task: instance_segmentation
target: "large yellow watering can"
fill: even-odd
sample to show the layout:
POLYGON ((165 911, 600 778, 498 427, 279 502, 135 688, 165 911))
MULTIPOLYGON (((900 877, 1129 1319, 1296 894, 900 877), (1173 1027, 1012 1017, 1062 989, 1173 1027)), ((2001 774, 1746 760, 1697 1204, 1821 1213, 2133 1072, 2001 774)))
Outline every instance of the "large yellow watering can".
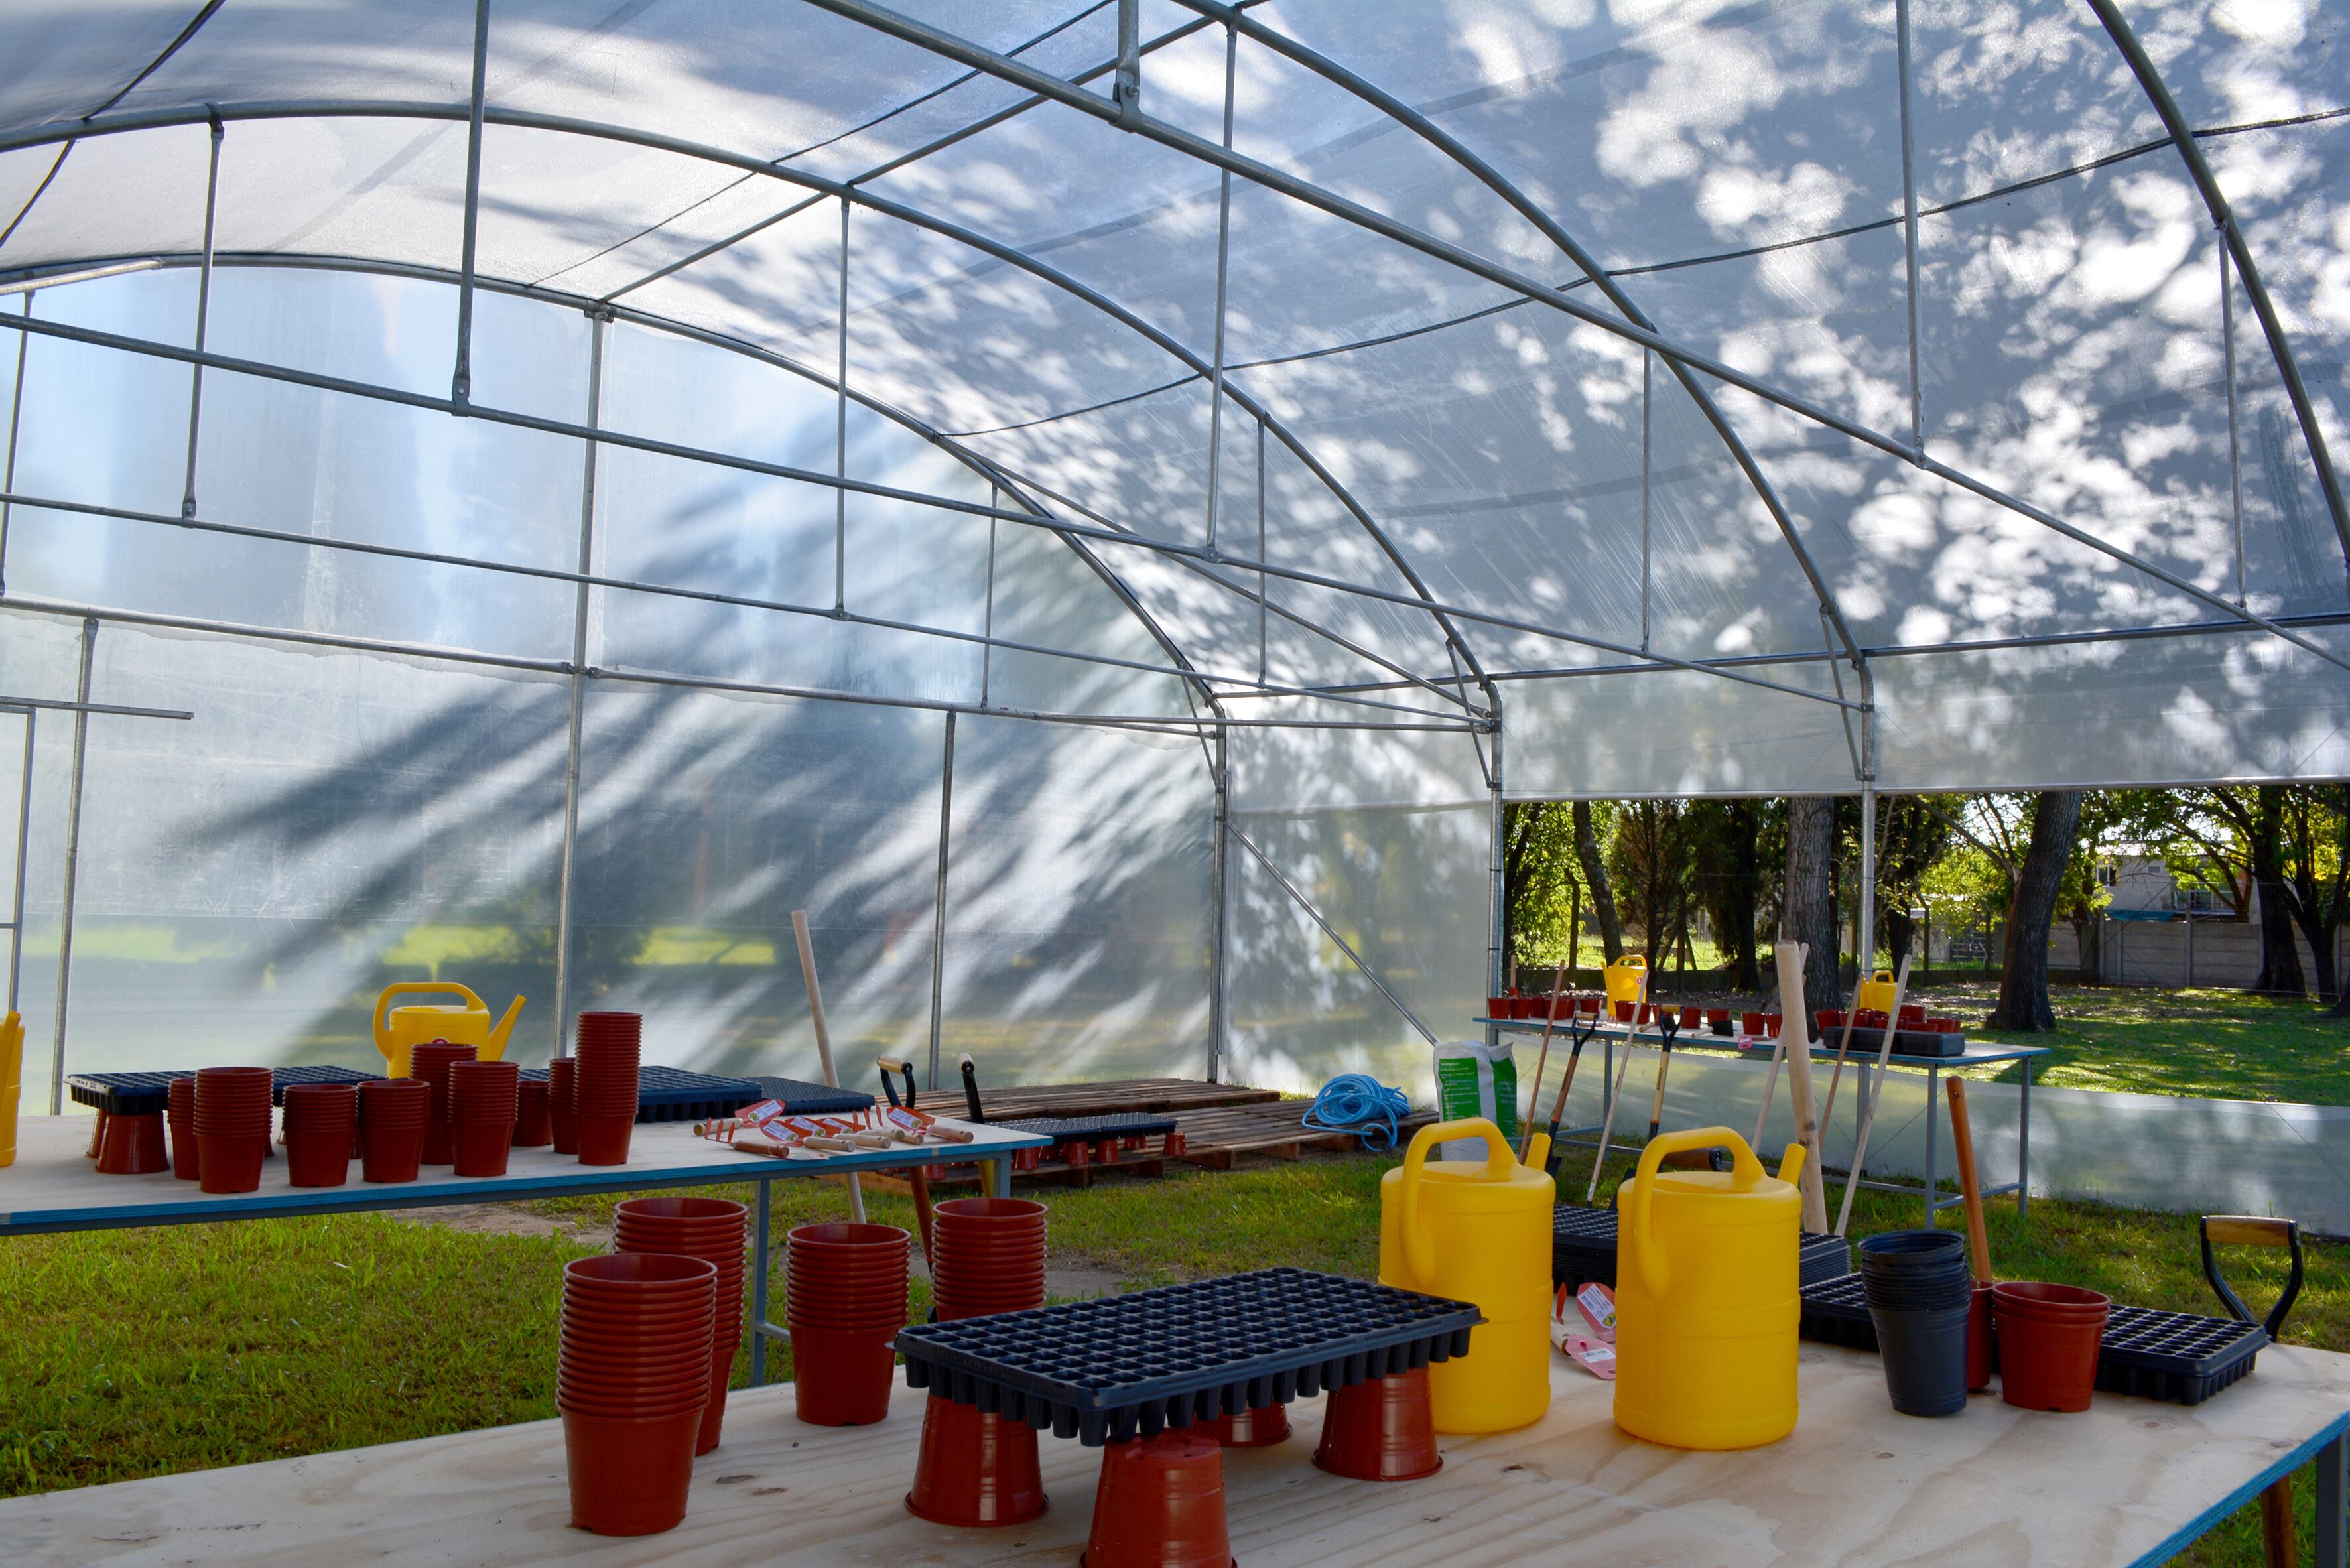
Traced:
POLYGON ((1647 1144, 1633 1179, 1620 1195, 1614 1420, 1624 1431, 1653 1442, 1694 1450, 1759 1447, 1788 1435, 1797 1421, 1800 1194, 1795 1184, 1804 1158, 1802 1145, 1789 1145, 1777 1179, 1769 1176, 1744 1140, 1727 1127, 1711 1127, 1663 1135, 1647 1144), (1731 1171, 1659 1171, 1660 1161, 1670 1153, 1726 1147, 1734 1158, 1731 1171))
POLYGON ((500 1059, 526 999, 519 994, 493 1028, 490 1010, 469 988, 456 982, 409 981, 388 986, 378 998, 373 1019, 374 1042, 387 1063, 388 1076, 409 1076, 411 1046, 438 1039, 476 1047, 478 1060, 493 1061, 500 1059), (464 1005, 413 1003, 394 1008, 390 1005, 397 996, 418 994, 459 994, 464 1005))
POLYGON ((1471 1353, 1430 1366, 1430 1404, 1436 1431, 1461 1434, 1507 1430, 1529 1425, 1545 1414, 1550 1398, 1553 1210, 1555 1183, 1544 1171, 1549 1139, 1535 1134, 1526 1165, 1521 1165, 1494 1122, 1476 1116, 1421 1128, 1402 1163, 1381 1178, 1380 1283, 1474 1303, 1487 1321, 1473 1330, 1471 1353), (1426 1162, 1430 1149, 1448 1138, 1482 1137, 1489 1154, 1483 1165, 1460 1161, 1426 1162))

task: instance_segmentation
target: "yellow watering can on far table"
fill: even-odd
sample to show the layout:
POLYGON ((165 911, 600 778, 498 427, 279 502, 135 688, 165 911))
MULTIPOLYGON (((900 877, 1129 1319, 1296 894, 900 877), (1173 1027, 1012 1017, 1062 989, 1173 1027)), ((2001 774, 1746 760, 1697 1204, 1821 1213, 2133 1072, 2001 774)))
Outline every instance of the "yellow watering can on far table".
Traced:
POLYGON ((1728 1127, 1711 1127, 1663 1135, 1647 1144, 1633 1179, 1620 1191, 1614 1421, 1626 1433, 1669 1447, 1707 1450, 1753 1448, 1784 1438, 1796 1424, 1799 1286, 1800 1145, 1789 1145, 1777 1179, 1769 1176, 1744 1140, 1728 1127), (1660 1161, 1671 1153, 1716 1147, 1731 1150, 1731 1171, 1659 1171, 1660 1161))
POLYGON ((373 1022, 374 1043, 387 1063, 388 1076, 409 1076, 411 1046, 437 1040, 476 1046, 478 1060, 500 1060, 526 999, 519 994, 494 1027, 487 1005, 467 987, 454 982, 409 981, 387 986, 376 1002, 373 1022), (412 1003, 396 1008, 389 1005, 399 996, 421 993, 462 995, 464 1005, 412 1003))
POLYGON ((1611 1005, 1617 1002, 1637 1003, 1644 999, 1648 979, 1645 956, 1638 954, 1626 954, 1608 964, 1603 971, 1607 999, 1611 1005))
POLYGON ((1550 1140, 1536 1133, 1522 1166, 1493 1121, 1476 1116, 1424 1127, 1414 1137, 1404 1162, 1382 1176, 1379 1283, 1475 1303, 1486 1321, 1473 1330, 1469 1355, 1430 1366, 1429 1373, 1433 1427, 1440 1433, 1464 1434, 1503 1431, 1529 1425, 1545 1414, 1550 1399, 1554 1179, 1544 1172, 1550 1140), (1426 1162, 1430 1150, 1447 1138, 1482 1137, 1487 1160, 1426 1162))

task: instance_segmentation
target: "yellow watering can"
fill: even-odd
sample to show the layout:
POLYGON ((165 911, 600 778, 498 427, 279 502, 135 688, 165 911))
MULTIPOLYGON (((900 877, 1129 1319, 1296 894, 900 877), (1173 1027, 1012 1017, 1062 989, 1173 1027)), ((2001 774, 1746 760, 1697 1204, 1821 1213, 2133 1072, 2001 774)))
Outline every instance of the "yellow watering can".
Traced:
POLYGON ((478 1060, 499 1060, 526 999, 518 994, 494 1029, 488 1006, 466 986, 453 982, 411 981, 396 983, 384 989, 375 1006, 373 1027, 375 1044, 387 1062, 387 1074, 394 1078, 409 1076, 411 1046, 439 1039, 476 1047, 478 1060), (390 1005, 398 996, 416 994, 456 994, 464 998, 463 1006, 445 1003, 390 1005))
POLYGON ((1894 1010, 1898 991, 1895 975, 1892 971, 1876 971, 1870 980, 1863 981, 1856 988, 1855 1005, 1857 1010, 1890 1012, 1894 1010))
POLYGON ((1603 971, 1607 999, 1611 1005, 1617 1002, 1637 1003, 1643 998, 1648 979, 1645 957, 1638 954, 1626 954, 1608 964, 1603 971))
POLYGON ((1507 1430, 1529 1425, 1546 1413, 1550 1394, 1554 1179, 1544 1172, 1550 1139, 1537 1133, 1522 1166, 1493 1121, 1476 1116, 1424 1127, 1415 1136, 1402 1165, 1385 1173, 1381 1185, 1380 1283, 1474 1303, 1487 1321, 1472 1332, 1471 1352, 1429 1367, 1433 1425, 1439 1432, 1463 1434, 1507 1430), (1448 1138, 1482 1137, 1487 1148, 1486 1162, 1426 1161, 1430 1149, 1448 1138))
POLYGON ((1690 1449, 1732 1449, 1762 1446, 1785 1436, 1796 1425, 1799 1284, 1800 1145, 1789 1145, 1777 1179, 1769 1176, 1744 1140, 1727 1127, 1711 1127, 1665 1135, 1649 1141, 1620 1202, 1614 1419, 1623 1431, 1659 1444, 1690 1449), (1659 1171, 1659 1162, 1671 1152, 1728 1147, 1734 1161, 1731 1171, 1659 1171))

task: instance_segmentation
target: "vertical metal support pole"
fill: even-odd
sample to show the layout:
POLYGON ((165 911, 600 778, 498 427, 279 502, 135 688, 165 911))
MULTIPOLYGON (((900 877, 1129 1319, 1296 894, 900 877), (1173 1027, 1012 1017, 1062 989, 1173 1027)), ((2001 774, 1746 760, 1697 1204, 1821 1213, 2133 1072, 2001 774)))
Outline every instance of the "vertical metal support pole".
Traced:
POLYGON ((1640 503, 1641 578, 1640 585, 1640 650, 1645 656, 1650 648, 1651 524, 1651 393, 1653 356, 1643 348, 1640 503))
POLYGON ((99 622, 94 618, 85 618, 77 686, 77 702, 85 706, 76 711, 69 779, 68 827, 60 919, 60 931, 48 1115, 61 1115, 68 1007, 72 939, 88 724, 95 642, 99 622))
POLYGON ((2345 1542, 2345 1436, 2338 1435, 2321 1447, 2315 1459, 2314 1563, 2319 1568, 2342 1568, 2350 1558, 2350 1542, 2345 1542))
POLYGON ((2233 321, 2231 257, 2223 233, 2216 246, 2219 259, 2225 388, 2229 429, 2231 504, 2236 559, 2237 604, 2240 608, 2246 607, 2246 558, 2233 321))
MULTIPOLYGON (((837 432, 836 475, 847 479, 847 454, 849 281, 851 202, 843 197, 840 214, 839 286, 837 355, 837 432)), ((835 614, 845 614, 846 486, 835 489, 836 507, 835 614)))
POLYGON ((1912 445, 1922 451, 1923 444, 1919 311, 1918 218, 1915 174, 1911 83, 1911 23, 1909 0, 1896 0, 1899 116, 1903 184, 1907 317, 1912 445))
POLYGON ((766 1344, 769 1334, 769 1279, 771 1268, 771 1215, 773 1178, 762 1178, 756 1181, 756 1210, 754 1220, 752 1303, 750 1317, 750 1386, 756 1388, 765 1385, 766 1344))
POLYGON ((9 959, 5 1012, 17 1012, 25 909, 25 897, 36 710, 26 709, 24 713, 25 728, 18 820, 15 851, 9 959))
MULTIPOLYGON (((1223 393, 1232 173, 1227 168, 1221 172, 1214 325, 1211 382, 1211 398, 1208 481, 1206 547, 1212 560, 1217 547, 1221 494, 1221 428, 1223 393)), ((1222 144, 1227 151, 1232 147, 1237 46, 1237 28, 1228 25, 1222 144)))
POLYGON ((933 948, 931 980, 930 1054, 927 1087, 935 1093, 941 1084, 942 987, 951 816, 951 803, 957 714, 950 710, 945 718, 939 841, 934 888, 933 948))
MULTIPOLYGON (((590 610, 590 587, 584 580, 577 587, 569 684, 564 816, 560 859, 556 961, 555 1056, 568 1055, 571 1002, 569 961, 573 937, 577 827, 581 785, 584 716, 590 610)), ((592 572, 599 447, 588 441, 584 455, 577 572, 584 577, 592 572)), ((598 428, 605 346, 609 315, 591 315, 587 426, 598 428)))
MULTIPOLYGON (((199 276, 199 289, 193 346, 199 357, 205 351, 208 333, 209 292, 213 276, 218 177, 224 127, 216 115, 211 120, 208 173, 199 276)), ((193 519, 197 511, 196 490, 203 377, 202 360, 191 366, 191 391, 183 493, 181 516, 193 519)))
MULTIPOLYGON (((983 615, 983 635, 988 640, 982 645, 983 666, 980 707, 983 710, 989 707, 992 678, 993 627, 995 573, 999 519, 990 516, 983 615)), ((998 488, 991 483, 989 504, 992 510, 999 504, 998 488)))
POLYGON ((480 171, 484 132, 490 0, 476 0, 464 206, 463 210, 456 354, 451 395, 460 412, 471 399, 470 347, 476 262, 480 187, 480 171))
MULTIPOLYGON (((2195 930, 2196 923, 2189 892, 2190 906, 2186 918, 2186 988, 2190 990, 2195 988, 2195 930)), ((2103 967, 2101 955, 2099 967, 2101 971, 2103 967)))
MULTIPOLYGON (((1263 423, 1260 421, 1257 426, 1256 459, 1257 530, 1257 558, 1262 562, 1269 559, 1265 553, 1267 537, 1265 433, 1263 423)), ((1267 575, 1262 568, 1258 574, 1258 655, 1256 679, 1261 685, 1267 680, 1268 657, 1268 614, 1266 602, 1267 575)))
MULTIPOLYGON (((33 337, 30 332, 20 331, 10 409, 9 431, 5 456, 5 483, 6 490, 13 494, 26 361, 33 337)), ((13 504, 0 501, 0 594, 5 594, 6 549, 13 504)), ((23 296, 19 314, 28 318, 32 313, 34 292, 28 290, 23 296)))
POLYGON ((1139 0, 1118 0, 1118 61, 1113 88, 1113 99, 1119 108, 1121 122, 1130 116, 1139 116, 1141 106, 1140 53, 1139 15, 1139 0))
MULTIPOLYGON (((1498 723, 1492 734, 1492 777, 1491 788, 1491 903, 1489 912, 1489 995, 1503 991, 1508 957, 1502 949, 1506 903, 1504 838, 1505 829, 1505 808, 1503 795, 1503 733, 1498 723)), ((1486 1031, 1489 1044, 1498 1039, 1499 1031, 1490 1027, 1486 1031)))
MULTIPOLYGON (((1864 779, 1861 795, 1861 862, 1859 871, 1856 950, 1859 981, 1866 981, 1873 971, 1876 940, 1877 824, 1878 802, 1873 777, 1864 779)), ((1869 723, 1870 715, 1863 713, 1864 727, 1869 723)))
MULTIPOLYGON (((1928 1070, 1928 1095, 1924 1117, 1926 1146, 1925 1161, 1926 1212, 1924 1229, 1938 1229, 1940 1204, 1938 1165, 1938 1127, 1941 1101, 1939 1086, 1939 1064, 1929 1064, 1928 1070)), ((1892 1071, 1888 1068, 1882 1076, 1878 1091, 1881 1096, 1884 1079, 1889 1079, 1892 1071)))
POLYGON ((1214 758, 1215 815, 1211 871, 1212 927, 1210 957, 1210 1038, 1206 1082, 1221 1083, 1221 1067, 1226 1054, 1227 1014, 1228 881, 1230 788, 1227 728, 1218 726, 1214 758))
POLYGON ((2028 1165, 2031 1094, 2033 1059, 2028 1056, 2022 1059, 2019 1104, 2018 1209, 2019 1219, 2028 1218, 2029 1183, 2028 1165))

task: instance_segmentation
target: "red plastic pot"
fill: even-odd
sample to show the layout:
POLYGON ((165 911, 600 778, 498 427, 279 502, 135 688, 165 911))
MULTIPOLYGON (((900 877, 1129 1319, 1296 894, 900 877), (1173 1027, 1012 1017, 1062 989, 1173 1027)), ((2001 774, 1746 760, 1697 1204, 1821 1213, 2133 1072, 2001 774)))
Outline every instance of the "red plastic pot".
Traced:
POLYGON ((170 1156, 175 1174, 180 1179, 197 1180, 201 1178, 199 1147, 193 1127, 193 1106, 194 1080, 190 1075, 172 1079, 169 1087, 168 1126, 170 1136, 170 1156))
POLYGON ((449 1072, 449 1100, 451 1119, 502 1120, 512 1123, 519 1090, 519 1067, 510 1060, 486 1061, 472 1060, 452 1064, 449 1072))
POLYGON ((1327 1401, 1322 1437, 1313 1459, 1317 1468, 1353 1479, 1387 1481, 1413 1480, 1435 1473, 1443 1464, 1435 1442, 1427 1371, 1423 1368, 1331 1391, 1327 1401))
POLYGON ((1225 1506, 1221 1445, 1197 1428, 1169 1428, 1157 1437, 1106 1445, 1083 1568, 1229 1568, 1232 1563, 1225 1506))
POLYGON ((1766 1015, 1765 1023, 1765 1037, 1775 1039, 1781 1036, 1783 1020, 1782 1015, 1774 1013, 1766 1015))
POLYGON ((1487 1018, 1499 1020, 1510 1018, 1511 1014, 1509 1011, 1510 998, 1505 995, 1499 995, 1487 997, 1487 1018))
POLYGON ((508 1168, 513 1127, 510 1117, 494 1121, 461 1120, 451 1129, 453 1174, 462 1178, 492 1178, 504 1175, 508 1168))
POLYGON ((348 1127, 329 1126, 315 1127, 288 1127, 286 1136, 289 1184, 296 1187, 313 1188, 340 1187, 347 1182, 349 1159, 349 1133, 348 1127))
POLYGON ((1759 1012, 1743 1012, 1740 1016, 1741 1033, 1750 1037, 1760 1036, 1764 1033, 1766 1027, 1766 1015, 1759 1012))
MULTIPOLYGON (((864 1254, 894 1248, 898 1256, 903 1257, 911 1234, 897 1227, 868 1223, 831 1222, 799 1226, 787 1232, 786 1242, 791 1250, 816 1257, 834 1251, 864 1254)), ((941 1210, 948 1205, 941 1204, 937 1210, 941 1210)))
POLYGON ((798 1419, 810 1424, 830 1426, 876 1424, 886 1417, 894 1377, 893 1330, 861 1333, 796 1327, 790 1329, 798 1419))
POLYGON ((400 1183, 415 1180, 419 1176, 425 1130, 421 1117, 411 1120, 390 1116, 369 1116, 361 1124, 362 1178, 369 1183, 400 1183))
POLYGON ((171 1168, 166 1146, 164 1112, 145 1114, 109 1116, 101 1138, 97 1168, 100 1174, 127 1175, 159 1173, 171 1168))
MULTIPOLYGON (((1823 1035, 1833 1030, 1841 1028, 1845 1020, 1845 1013, 1840 1010, 1822 1009, 1814 1012, 1815 1029, 1823 1035)), ((1860 1027, 1856 1020, 1856 1028, 1860 1027)))
POLYGON ((575 1116, 575 1138, 579 1164, 594 1166, 615 1166, 628 1163, 635 1116, 632 1110, 625 1113, 600 1113, 578 1112, 575 1116))
POLYGON ((714 1336, 707 1398, 698 1433, 695 1451, 699 1456, 714 1450, 721 1441, 728 1391, 734 1362, 739 1328, 714 1336))
POLYGON ((1014 1232, 1043 1228, 1049 1214, 1048 1206, 1032 1199, 992 1197, 950 1199, 937 1204, 933 1210, 935 1225, 945 1230, 983 1229, 1014 1232))
POLYGON ((548 1085, 541 1080, 527 1080, 518 1083, 512 1142, 515 1147, 546 1147, 553 1140, 548 1085))
POLYGON ((657 1417, 634 1419, 563 1413, 573 1524, 598 1534, 626 1536, 655 1533, 673 1528, 684 1516, 691 1475, 694 1441, 701 1419, 698 1409, 657 1417))
POLYGON ((1020 1523, 1043 1514, 1049 1505, 1039 1473, 1037 1433, 1024 1422, 1014 1422, 935 1396, 926 1401, 916 1479, 904 1502, 910 1512, 931 1522, 962 1527, 988 1527, 1020 1523))
POLYGON ((574 1095, 577 1064, 576 1058, 559 1057, 549 1063, 547 1082, 551 1147, 556 1154, 577 1155, 576 1105, 574 1095))
POLYGON ((1187 1153, 1187 1135, 1180 1130, 1165 1134, 1162 1139, 1162 1153, 1169 1158, 1181 1158, 1187 1153))
POLYGON ((1223 1446, 1229 1448, 1253 1448, 1275 1445, 1284 1440, 1292 1434, 1284 1405, 1275 1404, 1220 1417, 1207 1425, 1206 1429, 1223 1446))
POLYGON ((2064 1413, 2085 1411, 2091 1405, 2100 1341, 2109 1306, 2108 1299, 2096 1293, 2059 1285, 2000 1283, 1992 1289, 2002 1399, 2026 1409, 2064 1413))
POLYGON ((1731 1010, 1726 1008, 1707 1008, 1704 1012, 1704 1018, 1707 1024, 1711 1025, 1728 1023, 1731 1017, 1731 1010))
POLYGON ((1678 1023, 1682 1030, 1695 1031, 1702 1024, 1704 1010, 1698 1004, 1684 1004, 1679 1009, 1678 1023))
POLYGON ((634 1359, 627 1350, 604 1351, 567 1345, 558 1359, 558 1378, 567 1385, 610 1398, 628 1398, 666 1403, 682 1399, 700 1400, 705 1393, 710 1354, 705 1345, 698 1354, 664 1351, 662 1360, 634 1359))
POLYGON ((453 1158, 450 1140, 448 1084, 450 1067, 456 1062, 475 1059, 475 1046, 438 1040, 418 1044, 411 1048, 410 1075, 427 1084, 430 1096, 426 1117, 422 1164, 437 1165, 451 1164, 453 1158))
POLYGON ((198 1133, 200 1189, 205 1193, 232 1194, 257 1190, 264 1156, 264 1146, 249 1133, 211 1134, 198 1133))

